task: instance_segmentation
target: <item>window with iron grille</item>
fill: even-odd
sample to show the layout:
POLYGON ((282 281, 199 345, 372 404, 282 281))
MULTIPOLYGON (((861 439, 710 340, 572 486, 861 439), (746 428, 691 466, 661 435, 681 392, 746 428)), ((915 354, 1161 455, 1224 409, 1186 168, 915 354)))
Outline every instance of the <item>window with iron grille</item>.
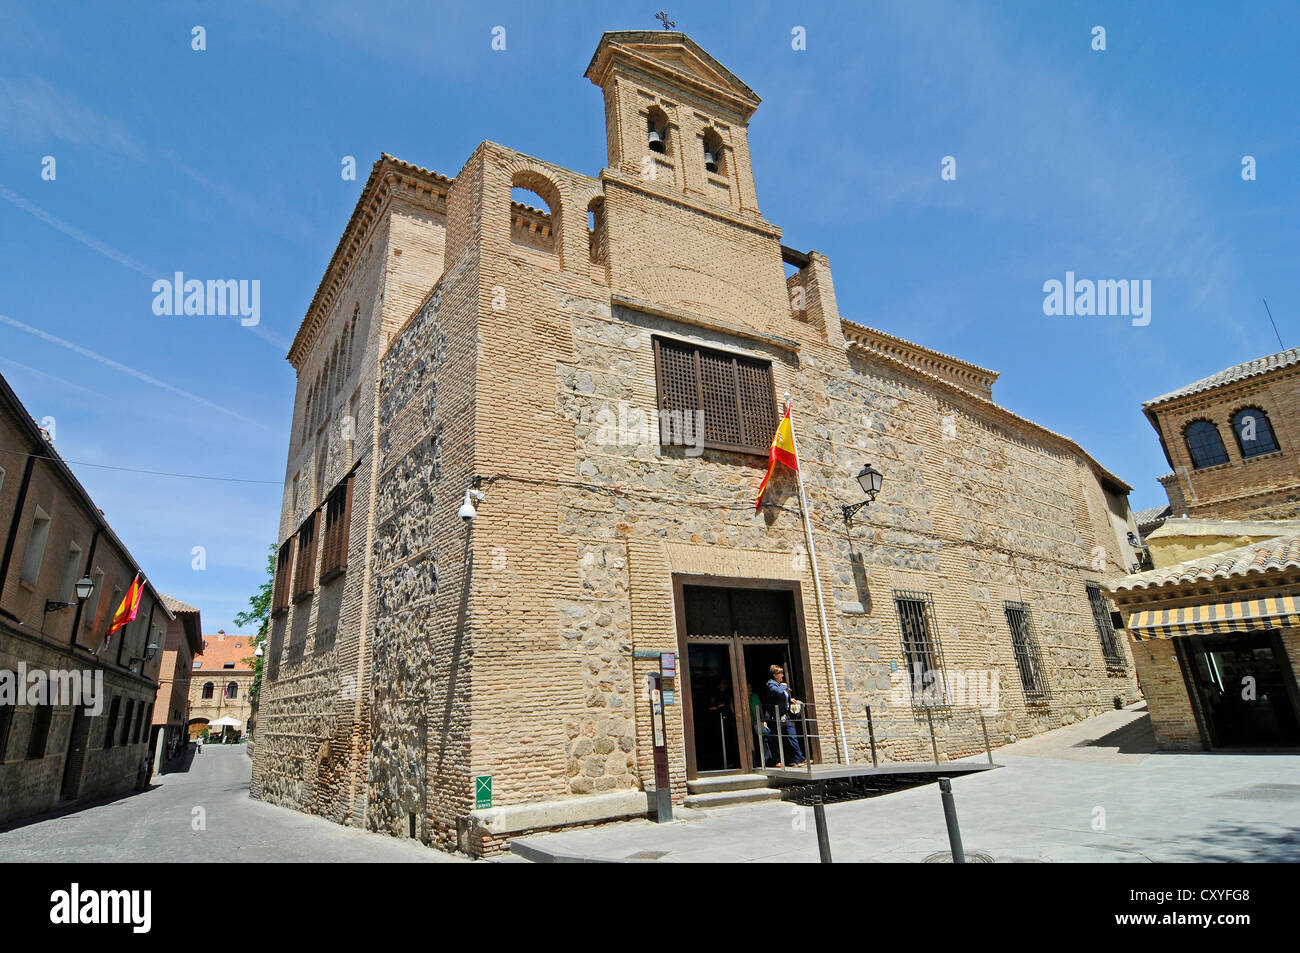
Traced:
POLYGON ((314 590, 315 580, 316 546, 316 532, 317 512, 313 512, 302 525, 297 535, 297 564, 294 576, 294 585, 293 598, 297 600, 310 596, 314 590))
MULTIPOLYGON (((3 764, 9 735, 16 706, 9 704, 0 704, 0 764, 3 764)), ((16 679, 16 675, 12 671, 0 670, 0 674, 12 680, 16 679)))
POLYGON ((36 760, 44 758, 51 724, 53 708, 51 705, 39 705, 35 709, 26 757, 27 760, 36 760))
POLYGON ((349 474, 329 495, 326 501, 321 561, 322 563, 320 581, 325 583, 345 572, 347 567, 347 552, 353 476, 349 474))
POLYGON ((662 445, 687 442, 698 446, 697 423, 702 423, 704 448, 767 455, 777 423, 775 393, 771 363, 664 338, 654 338, 662 445))
POLYGON ((104 739, 103 748, 108 749, 114 747, 114 738, 120 710, 120 697, 113 697, 110 704, 109 716, 106 728, 104 739))
POLYGON ((1110 617, 1110 611, 1099 587, 1094 584, 1087 584, 1086 590, 1101 644, 1103 657, 1109 665, 1123 665, 1124 661, 1110 617))
POLYGON ((894 596, 902 633, 902 645, 914 707, 942 707, 947 705, 942 651, 934 616, 932 595, 926 592, 895 590, 894 596))
POLYGON ((1197 420, 1185 427, 1184 438, 1195 470, 1227 463, 1228 457, 1217 427, 1209 421, 1197 420))
POLYGON ((278 552, 276 571, 273 587, 273 599, 272 614, 276 615, 288 610, 290 599, 291 571, 292 564, 294 536, 290 538, 283 543, 278 552))
POLYGON ((1257 407, 1249 407, 1238 411, 1233 417, 1232 421, 1234 433, 1243 459, 1259 455, 1277 452, 1280 448, 1268 416, 1263 410, 1257 407))
POLYGON ((1043 700, 1051 697, 1033 624, 1029 605, 1022 602, 1004 601, 1004 609, 1011 636, 1016 664, 1026 699, 1043 700))

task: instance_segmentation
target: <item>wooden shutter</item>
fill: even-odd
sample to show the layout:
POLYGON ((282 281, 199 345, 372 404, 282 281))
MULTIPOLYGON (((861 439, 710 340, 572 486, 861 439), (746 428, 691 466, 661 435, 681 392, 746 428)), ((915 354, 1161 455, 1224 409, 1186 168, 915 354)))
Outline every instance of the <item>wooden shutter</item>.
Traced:
POLYGON ((655 346, 660 412, 687 414, 703 411, 704 447, 714 449, 767 455, 777 421, 771 363, 656 337, 655 346))
POLYGON ((297 535, 297 546, 298 556, 295 576, 294 599, 301 598, 312 593, 315 581, 316 541, 315 537, 317 517, 317 512, 313 512, 303 524, 297 535))
POLYGON ((276 573, 273 588, 273 614, 287 610, 290 600, 291 570, 293 551, 293 544, 296 537, 291 537, 283 543, 278 552, 276 573))
POLYGON ((350 473, 330 494, 327 500, 323 546, 321 582, 326 582, 345 571, 347 567, 347 553, 353 477, 350 473))

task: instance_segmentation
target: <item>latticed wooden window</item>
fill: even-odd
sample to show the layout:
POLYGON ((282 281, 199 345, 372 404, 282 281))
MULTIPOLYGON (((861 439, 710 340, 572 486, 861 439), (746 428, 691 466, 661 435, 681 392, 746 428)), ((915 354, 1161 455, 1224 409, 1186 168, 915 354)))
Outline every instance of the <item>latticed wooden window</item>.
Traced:
POLYGON ((1004 601, 1004 611, 1011 634, 1015 660, 1026 698, 1046 700, 1050 695, 1036 635, 1034 630, 1030 608, 1027 603, 1004 601))
POLYGON ((326 500, 321 563, 321 582, 326 583, 347 570, 347 553, 353 476, 349 474, 340 484, 333 489, 326 500))
POLYGON ((298 554, 297 565, 294 577, 294 599, 301 599, 313 593, 315 581, 316 547, 316 532, 317 512, 313 512, 303 524, 297 535, 297 550, 298 554))
POLYGON ((776 427, 777 419, 772 368, 770 362, 656 337, 655 348, 661 423, 661 443, 680 442, 668 439, 671 434, 694 435, 697 420, 703 424, 704 447, 735 452, 767 454, 776 427))
POLYGON ((1123 665, 1124 661, 1112 623, 1108 607, 1099 587, 1093 584, 1087 584, 1086 589, 1095 624, 1097 629, 1104 659, 1109 665, 1123 665))
POLYGON ((895 590, 894 597, 902 631, 902 645, 914 707, 940 707, 946 705, 944 666, 941 646, 934 617, 932 596, 926 592, 895 590))
POLYGON ((272 613, 277 614, 288 609, 290 600, 291 568, 292 564, 294 536, 290 538, 283 543, 278 552, 275 577, 273 586, 272 613))

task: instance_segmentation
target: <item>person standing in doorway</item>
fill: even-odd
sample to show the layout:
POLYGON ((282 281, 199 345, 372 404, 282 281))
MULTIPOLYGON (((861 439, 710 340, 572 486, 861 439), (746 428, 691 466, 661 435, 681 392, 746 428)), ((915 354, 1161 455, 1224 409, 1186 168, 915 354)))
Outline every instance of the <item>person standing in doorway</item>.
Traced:
MULTIPOLYGON (((784 669, 778 665, 771 665, 769 671, 769 679, 765 686, 766 698, 765 707, 768 712, 773 714, 778 724, 776 730, 780 732, 794 759, 792 763, 795 767, 807 765, 807 761, 799 744, 794 724, 790 714, 790 706, 793 699, 792 691, 786 682, 784 669)), ((780 738, 774 746, 780 751, 780 738)), ((778 761, 776 767, 784 766, 778 761)))

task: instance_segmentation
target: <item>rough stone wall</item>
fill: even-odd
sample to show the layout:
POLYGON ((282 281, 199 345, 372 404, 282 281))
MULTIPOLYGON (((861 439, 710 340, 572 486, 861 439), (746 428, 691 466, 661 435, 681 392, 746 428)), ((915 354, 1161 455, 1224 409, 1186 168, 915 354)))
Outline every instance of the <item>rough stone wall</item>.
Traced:
POLYGON ((1300 368, 1292 366, 1156 407, 1157 420, 1174 465, 1174 478, 1165 486, 1176 515, 1225 519, 1300 519, 1300 423, 1300 368), (1243 459, 1231 424, 1234 413, 1246 407, 1259 407, 1267 414, 1280 451, 1243 459), (1186 425, 1201 418, 1217 425, 1229 462, 1195 470, 1182 435, 1186 425))
POLYGON ((379 383, 372 591, 371 674, 365 689, 372 700, 371 760, 366 777, 368 828, 398 836, 414 836, 427 843, 454 850, 458 842, 458 821, 472 806, 470 767, 470 708, 472 643, 468 601, 472 585, 470 531, 456 514, 474 472, 474 393, 478 346, 476 338, 481 297, 478 226, 481 149, 460 172, 448 196, 447 271, 412 318, 395 336, 383 356, 379 383))
MULTIPOLYGON (((137 676, 106 670, 104 677, 104 701, 101 715, 89 717, 89 735, 76 800, 84 802, 133 790, 141 761, 148 752, 150 732, 148 709, 154 704, 156 685, 137 676), (120 697, 120 712, 112 747, 105 747, 111 698, 120 697), (128 700, 134 702, 129 743, 117 744, 128 700), (145 709, 145 719, 140 742, 136 741, 135 727, 140 705, 145 709)), ((0 824, 57 808, 60 802, 74 714, 73 706, 56 706, 52 713, 43 758, 26 758, 36 714, 34 706, 21 705, 15 710, 4 750, 0 750, 0 824)), ((28 671, 95 669, 87 660, 74 658, 52 646, 41 646, 0 627, 0 669, 16 671, 20 661, 26 663, 28 671)))
MULTIPOLYGON (((442 272, 445 212, 434 195, 394 173, 385 179, 375 212, 331 310, 298 371, 299 385, 292 425, 279 543, 295 533, 310 513, 323 506, 327 494, 350 472, 354 473, 348 543, 348 571, 325 584, 272 620, 266 669, 259 705, 258 743, 254 755, 253 795, 349 824, 365 826, 370 735, 368 703, 370 676, 365 634, 369 631, 370 571, 376 402, 380 353, 442 272), (304 427, 308 393, 355 314, 357 320, 350 373, 339 383, 324 421, 304 427)), ((323 546, 323 514, 318 517, 316 546, 323 546)))

